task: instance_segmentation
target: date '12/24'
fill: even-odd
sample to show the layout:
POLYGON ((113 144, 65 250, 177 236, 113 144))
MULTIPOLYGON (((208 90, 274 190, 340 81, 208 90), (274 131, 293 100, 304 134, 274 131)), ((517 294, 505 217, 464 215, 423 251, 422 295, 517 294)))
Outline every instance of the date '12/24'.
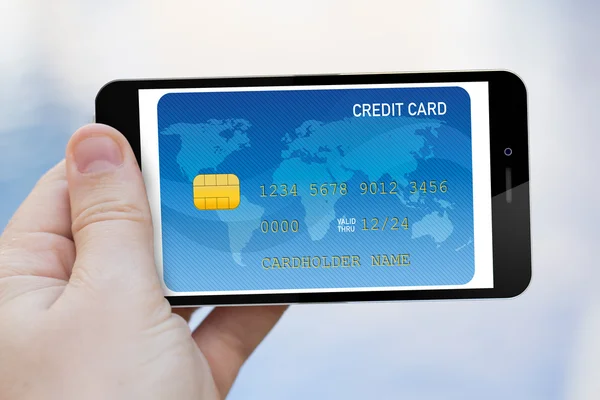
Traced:
POLYGON ((374 217, 370 218, 362 218, 362 231, 392 231, 409 230, 409 222, 408 217, 401 218, 399 217, 374 217))

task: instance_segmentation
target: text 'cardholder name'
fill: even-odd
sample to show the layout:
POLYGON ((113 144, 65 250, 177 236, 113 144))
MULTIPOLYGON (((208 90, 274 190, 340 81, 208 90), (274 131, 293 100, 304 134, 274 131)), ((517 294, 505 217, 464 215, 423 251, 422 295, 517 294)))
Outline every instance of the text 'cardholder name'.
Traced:
POLYGON ((195 177, 193 181, 193 195, 195 207, 200 210, 223 210, 234 209, 238 207, 240 203, 240 185, 239 178, 233 174, 200 174, 195 177))

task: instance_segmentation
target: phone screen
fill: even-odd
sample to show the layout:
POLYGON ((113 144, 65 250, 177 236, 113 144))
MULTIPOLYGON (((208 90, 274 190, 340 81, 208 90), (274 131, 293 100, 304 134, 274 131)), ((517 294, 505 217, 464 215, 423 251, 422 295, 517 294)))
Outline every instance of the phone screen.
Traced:
POLYGON ((346 85, 177 89, 144 89, 139 91, 141 163, 153 217, 156 259, 167 296, 186 295, 323 292, 436 289, 493 289, 492 222, 488 82, 462 82, 458 83, 346 85))

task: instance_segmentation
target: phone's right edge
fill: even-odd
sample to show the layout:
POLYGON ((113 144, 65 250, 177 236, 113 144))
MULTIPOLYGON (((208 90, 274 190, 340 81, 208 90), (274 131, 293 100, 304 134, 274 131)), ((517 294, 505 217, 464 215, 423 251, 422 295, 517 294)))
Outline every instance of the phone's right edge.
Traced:
POLYGON ((494 297, 505 298, 518 296, 526 290, 531 280, 532 272, 530 213, 529 156, 527 103, 527 92, 524 82, 514 73, 507 71, 490 72, 489 87, 491 184, 494 275, 494 297))

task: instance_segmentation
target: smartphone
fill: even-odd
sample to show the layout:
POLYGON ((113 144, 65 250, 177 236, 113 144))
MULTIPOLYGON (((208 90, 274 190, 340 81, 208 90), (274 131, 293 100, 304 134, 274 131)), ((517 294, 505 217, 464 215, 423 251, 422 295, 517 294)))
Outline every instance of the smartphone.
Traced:
POLYGON ((107 83, 96 97, 96 121, 119 129, 131 143, 144 177, 153 220, 156 264, 166 298, 175 306, 273 304, 451 299, 510 298, 523 292, 531 280, 531 266, 527 101, 525 85, 515 74, 505 71, 356 74, 184 79, 120 80, 107 83))

